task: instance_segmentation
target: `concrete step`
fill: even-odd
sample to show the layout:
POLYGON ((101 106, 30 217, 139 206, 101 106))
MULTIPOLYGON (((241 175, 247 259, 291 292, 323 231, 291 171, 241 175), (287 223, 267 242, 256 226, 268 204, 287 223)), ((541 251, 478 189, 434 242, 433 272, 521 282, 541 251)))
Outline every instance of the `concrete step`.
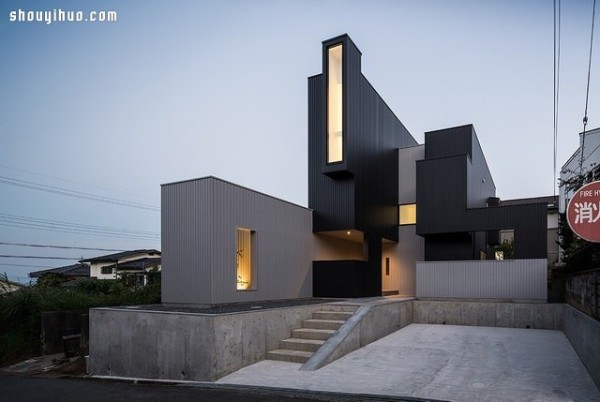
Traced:
POLYGON ((293 350, 281 349, 277 349, 267 352, 267 359, 274 360, 290 362, 299 363, 303 363, 307 361, 313 354, 313 352, 293 350))
POLYGON ((301 329, 296 329, 292 331, 292 337, 295 338, 321 340, 326 341, 336 330, 321 329, 299 328, 301 329))
POLYGON ((308 319, 303 321, 303 328, 318 329, 322 329, 337 330, 344 322, 344 320, 337 320, 315 319, 308 319))
POLYGON ((326 304, 321 306, 321 311, 342 312, 350 312, 354 313, 359 307, 358 305, 350 304, 326 304))
POLYGON ((280 345, 279 345, 281 349, 295 350, 313 352, 317 351, 325 342, 324 340, 305 339, 295 338, 290 338, 280 341, 280 345))
POLYGON ((344 321, 351 317, 354 313, 353 312, 331 311, 318 311, 313 313, 313 318, 315 319, 332 320, 339 320, 344 321))

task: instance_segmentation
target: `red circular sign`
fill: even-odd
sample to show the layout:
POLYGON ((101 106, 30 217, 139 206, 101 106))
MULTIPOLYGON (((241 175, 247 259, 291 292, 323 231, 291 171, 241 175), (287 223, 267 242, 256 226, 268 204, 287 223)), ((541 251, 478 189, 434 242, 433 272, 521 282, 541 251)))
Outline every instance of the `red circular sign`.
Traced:
POLYGON ((576 235, 589 242, 600 243, 600 181, 596 181, 591 183, 586 184, 576 191, 569 203, 566 212, 568 224, 576 235))

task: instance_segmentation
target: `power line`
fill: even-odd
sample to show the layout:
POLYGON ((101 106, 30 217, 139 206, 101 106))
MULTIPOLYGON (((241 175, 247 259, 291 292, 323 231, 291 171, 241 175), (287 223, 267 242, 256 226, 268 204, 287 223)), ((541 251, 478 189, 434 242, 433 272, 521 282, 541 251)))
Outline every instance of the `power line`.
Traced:
POLYGON ((90 225, 36 218, 14 215, 4 214, 0 214, 0 226, 4 226, 37 230, 53 231, 57 232, 83 234, 92 236, 111 237, 130 239, 147 240, 160 240, 160 234, 154 232, 134 230, 90 225))
POLYGON ((0 176, 0 183, 15 186, 61 195, 81 199, 107 203, 115 205, 148 210, 158 212, 160 211, 160 207, 136 202, 117 199, 69 189, 60 187, 46 185, 38 183, 16 179, 4 176, 0 176))
POLYGON ((66 246, 54 245, 36 244, 18 243, 4 242, 0 242, 0 245, 16 246, 23 247, 49 248, 62 249, 90 250, 93 251, 115 251, 119 252, 124 251, 128 251, 126 250, 118 249, 100 248, 86 247, 66 246))
POLYGON ((125 194, 125 195, 149 198, 149 197, 113 188, 97 185, 90 184, 68 179, 36 172, 28 170, 22 169, 0 164, 0 168, 2 168, 14 171, 43 177, 61 181, 82 186, 91 187, 111 192, 125 194))
POLYGON ((63 260, 71 260, 78 261, 82 258, 80 257, 71 258, 69 257, 65 257, 43 256, 38 256, 18 255, 0 255, 0 258, 13 258, 34 259, 42 259, 63 260))
POLYGON ((47 265, 39 265, 21 264, 5 264, 1 263, 0 266, 4 266, 19 267, 38 268, 54 268, 47 265))
POLYGON ((593 42, 595 19, 596 0, 593 3, 591 32, 590 45, 589 58, 588 69, 587 82, 586 93, 585 108, 583 120, 583 127, 582 140, 580 162, 580 175, 583 174, 584 149, 586 128, 588 121, 588 108, 589 92, 591 76, 591 71, 593 48, 593 42))
POLYGON ((554 0, 554 123, 553 142, 554 146, 553 155, 553 193, 556 197, 557 169, 557 158, 558 136, 559 106, 560 73, 560 51, 561 39, 560 41, 561 33, 561 4, 560 0, 554 0))

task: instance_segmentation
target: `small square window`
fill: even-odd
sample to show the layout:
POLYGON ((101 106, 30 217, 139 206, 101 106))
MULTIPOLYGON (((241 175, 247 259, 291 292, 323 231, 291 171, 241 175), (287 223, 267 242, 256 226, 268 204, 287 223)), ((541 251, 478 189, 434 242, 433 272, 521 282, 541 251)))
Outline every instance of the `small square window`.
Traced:
POLYGON ((399 225, 412 225, 416 224, 416 204, 406 204, 399 206, 399 225))
POLYGON ((108 266, 109 267, 103 267, 101 268, 101 272, 104 276, 105 275, 113 274, 113 270, 112 267, 108 266))

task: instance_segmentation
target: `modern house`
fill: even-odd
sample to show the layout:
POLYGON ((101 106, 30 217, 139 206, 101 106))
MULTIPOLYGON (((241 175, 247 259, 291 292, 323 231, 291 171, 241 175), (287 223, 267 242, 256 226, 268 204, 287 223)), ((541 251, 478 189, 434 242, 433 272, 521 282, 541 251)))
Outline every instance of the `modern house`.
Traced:
POLYGON ((347 34, 322 42, 323 72, 308 79, 308 151, 309 204, 306 208, 212 177, 162 185, 162 248, 164 265, 162 299, 164 303, 211 305, 225 303, 305 297, 360 297, 393 294, 412 296, 419 295, 418 276, 422 265, 421 283, 425 285, 440 277, 457 280, 446 262, 459 262, 461 272, 483 272, 482 259, 497 264, 487 270, 502 278, 509 271, 517 275, 503 285, 508 289, 521 280, 517 276, 531 269, 542 274, 535 280, 540 290, 536 298, 545 299, 545 275, 547 260, 547 201, 503 204, 496 196, 494 183, 473 125, 467 125, 427 132, 423 145, 416 141, 361 72, 361 53, 347 34), (514 263, 499 267, 495 259, 494 247, 499 244, 501 230, 510 230, 514 238, 514 263))
MULTIPOLYGON (((322 42, 323 72, 308 79, 308 209, 211 176, 166 184, 161 189, 162 263, 162 306, 130 306, 123 308, 99 308, 90 310, 90 373, 95 375, 178 380, 213 381, 240 368, 267 358, 287 357, 303 363, 302 370, 314 370, 412 322, 556 329, 562 306, 547 304, 547 200, 503 204, 496 196, 494 182, 472 124, 425 133, 424 143, 419 145, 361 72, 361 54, 347 34, 322 42), (503 230, 514 238, 513 259, 496 260, 495 252, 503 230), (367 297, 357 302, 340 299, 367 297), (392 294, 406 297, 372 297, 392 294), (313 300, 280 300, 313 297, 313 300)), ((105 269, 118 269, 117 264, 103 262, 105 269)))

